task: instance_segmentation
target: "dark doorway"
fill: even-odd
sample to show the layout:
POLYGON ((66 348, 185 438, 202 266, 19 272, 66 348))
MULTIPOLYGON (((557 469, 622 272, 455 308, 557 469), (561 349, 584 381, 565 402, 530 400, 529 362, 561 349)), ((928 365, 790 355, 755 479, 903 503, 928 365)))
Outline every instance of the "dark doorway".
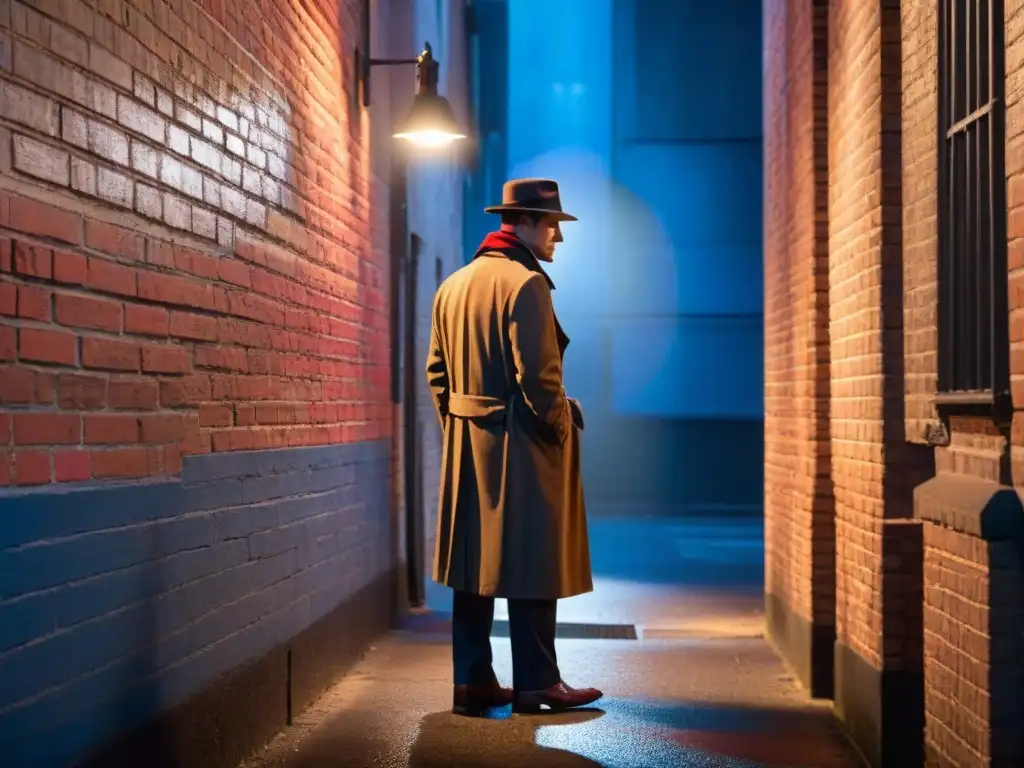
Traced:
POLYGON ((408 598, 411 606, 418 607, 425 603, 424 520, 422 441, 420 436, 417 391, 420 380, 417 374, 422 366, 417 364, 418 275, 420 259, 423 250, 423 240, 414 233, 410 235, 409 247, 403 266, 402 289, 402 351, 403 355, 402 412, 403 433, 405 524, 408 585, 408 598))

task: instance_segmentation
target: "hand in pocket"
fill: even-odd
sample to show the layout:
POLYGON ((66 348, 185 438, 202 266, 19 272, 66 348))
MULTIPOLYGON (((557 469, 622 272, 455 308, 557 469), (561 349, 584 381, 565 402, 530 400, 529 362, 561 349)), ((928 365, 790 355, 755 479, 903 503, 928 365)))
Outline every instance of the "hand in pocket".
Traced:
POLYGON ((573 423, 576 428, 581 431, 584 429, 584 420, 582 407, 577 399, 568 397, 573 423))

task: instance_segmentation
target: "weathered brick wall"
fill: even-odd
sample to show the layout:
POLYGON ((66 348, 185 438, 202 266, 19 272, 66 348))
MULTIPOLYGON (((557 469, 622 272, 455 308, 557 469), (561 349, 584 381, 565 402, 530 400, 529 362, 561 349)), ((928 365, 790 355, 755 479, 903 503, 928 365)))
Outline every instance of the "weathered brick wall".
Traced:
MULTIPOLYGON (((1014 544, 992 539, 990 517, 1009 484, 1020 486, 1019 415, 1009 436, 986 415, 955 414, 948 418, 949 445, 934 448, 936 478, 917 492, 914 513, 925 521, 924 626, 925 738, 928 765, 1017 765, 1023 753, 1014 723, 1019 722, 1020 659, 1020 563, 1014 544)), ((902 3, 904 164, 904 273, 907 440, 924 441, 926 428, 939 418, 931 398, 937 384, 937 139, 936 133, 938 20, 935 3, 907 0, 902 3)), ((1011 345, 1023 337, 1017 274, 1021 267, 1017 184, 1021 170, 1021 91, 1019 73, 1022 61, 1024 21, 1019 0, 1005 2, 1007 167, 1011 345)), ((1013 401, 1019 408, 1021 374, 1019 356, 1011 350, 1013 401)))
POLYGON ((1019 489, 1024 483, 1024 355, 1020 346, 1024 339, 1024 151, 1024 61, 1024 0, 1004 0, 1006 54, 1005 59, 1006 143, 1008 267, 1009 273, 1009 322, 1011 397, 1014 409, 1011 436, 1011 468, 1012 484, 1019 489))
MULTIPOLYGON (((1011 540, 1021 507, 1016 492, 1024 448, 1024 422, 1017 413, 1009 434, 986 416, 955 415, 949 419, 950 445, 926 447, 928 431, 938 420, 934 399, 937 365, 937 23, 936 4, 917 0, 830 3, 828 18, 828 258, 829 322, 831 478, 834 484, 836 527, 836 709, 865 754, 876 763, 927 742, 929 760, 936 765, 1015 764, 1020 760, 1014 728, 1021 684, 1012 662, 994 663, 995 653, 1008 660, 1020 655, 1020 562, 1011 540), (927 712, 925 734, 916 732, 927 712)), ((1024 323, 1017 282, 1021 265, 1019 194, 1021 115, 1020 65, 1024 55, 1024 2, 1005 3, 1007 56, 1007 161, 1011 345, 1019 340, 1024 323)), ((768 590, 787 577, 779 562, 796 549, 781 512, 769 516, 768 590)), ((769 36, 769 82, 773 66, 800 61, 779 41, 809 34, 800 14, 791 10, 786 29, 769 36)), ((770 462, 766 465, 766 495, 788 500, 791 511, 799 497, 784 472, 770 462)), ((781 139, 769 152, 768 166, 779 179, 800 161, 781 139)), ((779 313, 770 325, 780 334, 800 317, 799 293, 789 293, 794 309, 779 313)), ((1011 350, 1013 402, 1020 402, 1021 357, 1011 350)), ((787 200, 769 201, 775 211, 791 209, 802 197, 787 185, 787 200)), ((793 410, 792 426, 813 413, 806 404, 793 410)), ((793 261, 777 271, 774 292, 781 294, 779 275, 796 271, 793 261)), ((791 111, 785 128, 792 137, 808 127, 794 123, 791 111)), ((781 387, 770 370, 765 393, 781 387)), ((794 465, 777 462, 795 476, 794 465)))
POLYGON ((836 623, 837 633, 836 708, 854 739, 874 763, 886 763, 900 755, 912 762, 921 740, 921 619, 920 615, 921 525, 899 519, 912 516, 912 489, 931 472, 929 456, 911 451, 904 438, 904 363, 901 169, 902 165, 900 3, 896 0, 878 0, 871 2, 832 2, 829 19, 829 236, 831 327, 832 467, 836 501, 836 623))
MULTIPOLYGON (((154 748, 194 765, 231 765, 313 697, 389 622, 400 544, 395 537, 393 408, 389 400, 389 263, 392 102, 408 110, 414 78, 413 68, 375 69, 371 110, 352 110, 352 61, 360 3, 276 0, 0 0, 0 485, 0 663, 13 683, 0 692, 0 750, 36 766, 63 764, 161 712, 176 723, 130 743, 149 757, 126 756, 127 765, 150 764, 154 748)), ((402 24, 434 24, 435 2, 373 2, 374 56, 415 55, 390 44, 402 24)), ((463 44, 455 32, 434 48, 449 81, 464 77, 443 46, 463 44)), ((448 251, 449 227, 427 222, 421 234, 448 251)), ((443 178, 441 193, 458 210, 458 178, 443 178)), ((461 30, 460 2, 449 9, 452 27, 461 30)))
POLYGON ((900 22, 902 57, 902 212, 903 244, 905 434, 908 441, 925 442, 926 429, 936 418, 933 399, 937 384, 937 184, 937 116, 938 102, 937 57, 938 4, 930 0, 902 0, 900 22))
POLYGON ((890 228, 883 226, 882 174, 885 161, 882 143, 882 9, 880 3, 832 2, 829 23, 829 187, 833 479, 835 483, 837 526, 837 631, 840 640, 880 669, 882 628, 880 599, 881 527, 886 470, 883 443, 883 411, 882 266, 890 228))
POLYGON ((764 87, 765 111, 765 446, 766 594, 772 640, 800 673, 805 684, 826 696, 831 687, 831 635, 834 631, 834 510, 830 471, 829 410, 827 185, 827 3, 802 0, 773 0, 764 4, 766 59, 764 87), (806 635, 809 631, 825 639, 817 649, 806 635))
POLYGON ((177 474, 182 454, 376 439, 389 434, 385 267, 374 258, 369 221, 368 124, 349 115, 352 39, 338 30, 354 28, 350 6, 261 3, 261 14, 234 3, 157 2, 3 2, 4 51, 3 114, 10 122, 0 140, 4 168, 0 225, 11 231, 0 248, 4 295, 5 333, 4 406, 33 406, 33 413, 15 413, 3 462, 10 482, 22 484, 95 478, 177 474))
POLYGON ((182 481, 117 485, 53 493, 42 504, 35 493, 6 497, 3 512, 24 522, 0 529, 0 667, 0 756, 11 766, 64 766, 176 707, 184 707, 177 729, 165 724, 139 736, 144 751, 115 750, 99 759, 98 765, 232 765, 286 723, 289 707, 298 712, 329 685, 341 662, 354 656, 388 622, 390 608, 381 578, 392 566, 387 515, 390 473, 388 440, 246 454, 225 452, 186 458, 182 481), (252 680, 237 679, 248 664, 252 680), (213 693, 202 695, 217 680, 213 693))
POLYGON ((927 522, 925 526, 925 569, 926 586, 924 615, 926 664, 926 752, 929 766, 952 768, 959 766, 1019 765, 1024 752, 1018 725, 1022 716, 1020 694, 1024 687, 1024 673, 1020 661, 1024 620, 1021 598, 1024 593, 1024 569, 1018 544, 1011 542, 988 543, 980 538, 927 522))

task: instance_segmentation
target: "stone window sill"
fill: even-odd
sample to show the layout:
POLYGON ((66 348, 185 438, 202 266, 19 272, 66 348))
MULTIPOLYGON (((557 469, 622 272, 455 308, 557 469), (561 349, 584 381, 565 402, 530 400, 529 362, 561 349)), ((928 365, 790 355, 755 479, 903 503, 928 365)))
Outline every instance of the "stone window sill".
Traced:
POLYGON ((916 519, 934 523, 989 541, 1024 539, 1024 507, 1020 494, 1016 489, 979 478, 945 472, 916 487, 914 491, 914 515, 916 519))

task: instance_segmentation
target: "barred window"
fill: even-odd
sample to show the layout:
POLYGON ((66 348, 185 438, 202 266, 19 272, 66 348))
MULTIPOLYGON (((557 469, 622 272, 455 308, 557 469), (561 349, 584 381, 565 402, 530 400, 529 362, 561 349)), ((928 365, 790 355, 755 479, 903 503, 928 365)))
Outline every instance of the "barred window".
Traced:
POLYGON ((939 0, 938 107, 939 126, 938 271, 938 405, 1003 406, 1008 402, 1009 373, 1005 178, 1004 25, 1002 0, 939 0))

